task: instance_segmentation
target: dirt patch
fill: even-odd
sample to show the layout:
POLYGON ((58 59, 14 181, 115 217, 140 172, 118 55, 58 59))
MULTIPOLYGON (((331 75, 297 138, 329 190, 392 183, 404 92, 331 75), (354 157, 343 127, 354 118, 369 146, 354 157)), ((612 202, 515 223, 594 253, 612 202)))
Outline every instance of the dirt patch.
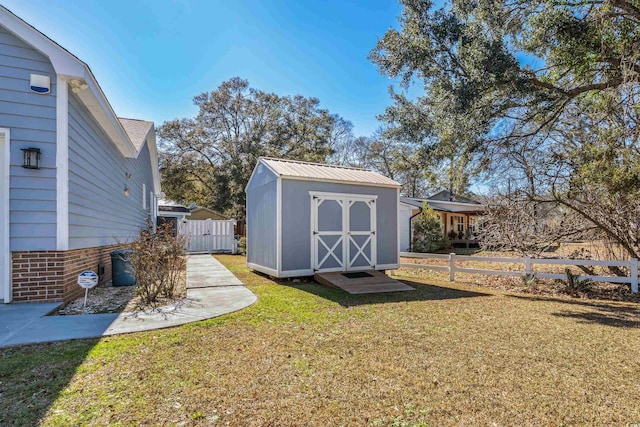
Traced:
POLYGON ((181 282, 176 291, 176 295, 172 298, 167 298, 159 297, 157 302, 152 305, 145 305, 135 291, 136 286, 113 286, 111 281, 89 290, 85 307, 84 300, 84 295, 71 302, 57 312, 56 315, 67 315, 90 314, 108 313, 131 312, 145 310, 178 302, 186 297, 186 276, 181 282))

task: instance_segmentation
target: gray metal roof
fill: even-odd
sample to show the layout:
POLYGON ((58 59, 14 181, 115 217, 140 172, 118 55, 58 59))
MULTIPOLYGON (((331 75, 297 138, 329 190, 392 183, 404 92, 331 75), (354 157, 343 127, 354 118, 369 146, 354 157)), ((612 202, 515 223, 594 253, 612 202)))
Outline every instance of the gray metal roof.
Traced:
POLYGON ((471 212, 477 212, 483 210, 483 205, 476 202, 472 203, 462 202, 451 202, 438 200, 402 197, 399 200, 403 203, 419 208, 426 202, 428 208, 440 211, 456 213, 471 212))
POLYGON ((280 176, 295 179, 332 182, 342 182, 374 186, 401 187, 397 182, 376 172, 364 169, 324 164, 298 161, 263 157, 259 160, 275 173, 280 176))

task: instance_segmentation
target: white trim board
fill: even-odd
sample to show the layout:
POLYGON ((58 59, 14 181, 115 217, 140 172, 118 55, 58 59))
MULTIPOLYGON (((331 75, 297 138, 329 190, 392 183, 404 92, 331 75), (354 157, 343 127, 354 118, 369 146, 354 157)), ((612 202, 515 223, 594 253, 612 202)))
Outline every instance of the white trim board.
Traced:
POLYGON ((68 83, 58 75, 56 83, 56 249, 60 251, 69 249, 69 202, 68 204, 69 174, 68 166, 69 156, 68 151, 69 143, 68 108, 69 104, 68 99, 68 83))
POLYGON ((399 185, 383 184, 378 183, 362 182, 351 181, 334 179, 324 178, 315 178, 295 176, 279 175, 283 179, 297 181, 303 181, 318 182, 338 184, 346 185, 359 186, 373 187, 384 188, 399 188, 399 185))
POLYGON ((300 277, 309 276, 313 276, 315 272, 311 269, 301 269, 299 270, 286 270, 281 272, 281 278, 300 277))
POLYGON ((273 269, 263 266, 256 264, 247 262, 247 267, 251 269, 271 276, 276 277, 278 273, 277 270, 273 269))
POLYGON ((0 170, 1 174, 0 179, 0 234, 1 238, 0 243, 0 295, 5 303, 11 302, 12 298, 10 236, 10 138, 10 130, 6 128, 0 128, 0 170))
POLYGON ((282 272, 282 205, 282 180, 279 176, 277 181, 276 218, 276 255, 277 277, 279 277, 282 272))
POLYGON ((376 270, 394 270, 400 268, 400 264, 398 263, 394 264, 382 264, 376 265, 376 270))

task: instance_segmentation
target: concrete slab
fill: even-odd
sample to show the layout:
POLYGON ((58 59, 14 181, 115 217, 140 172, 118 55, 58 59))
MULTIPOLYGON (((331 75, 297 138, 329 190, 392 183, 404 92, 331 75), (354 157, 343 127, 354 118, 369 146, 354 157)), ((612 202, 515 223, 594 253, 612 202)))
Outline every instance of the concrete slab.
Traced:
POLYGON ((75 315, 65 316, 45 316, 61 304, 12 304, 0 306, 0 347, 4 346, 96 337, 158 329, 175 326, 215 317, 245 308, 257 301, 257 297, 220 263, 210 255, 193 255, 188 257, 187 266, 187 298, 177 303, 146 311, 127 313, 75 315), (195 274, 194 267, 199 271, 195 274))
POLYGON ((245 286, 231 272, 218 261, 210 255, 190 255, 187 259, 187 289, 200 288, 238 286, 245 286))

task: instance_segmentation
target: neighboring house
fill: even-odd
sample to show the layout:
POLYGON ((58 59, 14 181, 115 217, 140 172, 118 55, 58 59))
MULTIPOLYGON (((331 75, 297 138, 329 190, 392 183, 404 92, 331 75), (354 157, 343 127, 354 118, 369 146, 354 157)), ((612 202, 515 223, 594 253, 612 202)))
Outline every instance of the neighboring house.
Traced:
POLYGON ((158 202, 158 212, 157 225, 161 226, 165 224, 171 224, 174 236, 176 236, 179 228, 178 224, 184 222, 188 216, 189 218, 191 214, 190 209, 173 201, 160 199, 158 202))
POLYGON ((119 245, 136 237, 149 218, 155 220, 158 194, 160 189, 154 126, 152 122, 117 118, 88 65, 0 5, 0 238, 0 299, 4 301, 69 301, 83 292, 76 282, 78 274, 84 270, 95 270, 103 283, 110 279, 110 252, 119 245))
POLYGON ((189 218, 191 220, 205 220, 209 219, 216 220, 229 220, 229 217, 216 211, 203 207, 197 207, 190 209, 191 215, 189 218))
POLYGON ((321 272, 365 270, 371 269, 382 270, 397 268, 399 264, 398 225, 399 183, 370 170, 271 158, 260 158, 246 187, 247 237, 247 263, 250 268, 277 277, 309 276, 321 272))
POLYGON ((400 245, 402 251, 410 251, 413 232, 413 220, 422 210, 424 204, 436 212, 439 216, 444 235, 454 244, 467 245, 477 243, 475 235, 478 230, 478 218, 483 208, 482 203, 467 197, 454 195, 445 190, 437 193, 426 199, 402 197, 400 205, 400 228, 401 232, 400 245), (448 236, 455 236, 454 238, 448 236))

